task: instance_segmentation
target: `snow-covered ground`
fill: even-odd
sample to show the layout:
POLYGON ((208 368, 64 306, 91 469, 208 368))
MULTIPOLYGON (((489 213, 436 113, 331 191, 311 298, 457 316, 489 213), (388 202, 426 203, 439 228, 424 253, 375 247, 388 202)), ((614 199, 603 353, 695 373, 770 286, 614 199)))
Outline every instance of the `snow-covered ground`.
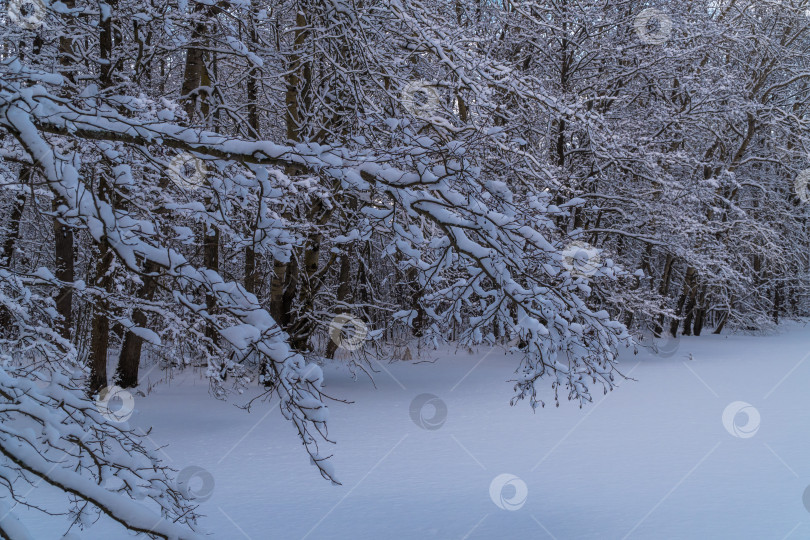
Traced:
MULTIPOLYGON (((203 524, 217 539, 419 539, 426 538, 689 539, 700 538, 773 539, 810 537, 810 514, 802 499, 810 480, 810 326, 789 325, 780 335, 684 338, 672 358, 659 358, 644 350, 623 355, 623 367, 634 379, 582 409, 565 401, 556 409, 552 400, 534 414, 524 402, 510 408, 511 386, 508 382, 518 359, 500 352, 434 354, 435 363, 376 365, 375 386, 362 374, 354 381, 345 370, 327 369, 327 391, 354 404, 331 404, 330 435, 337 441, 333 461, 343 486, 333 486, 320 478, 274 403, 257 404, 250 413, 208 396, 206 381, 189 376, 155 387, 147 397, 137 399, 131 424, 153 428, 151 437, 175 469, 195 465, 206 470, 191 480, 192 490, 209 490, 202 482, 209 473, 214 487, 200 507, 207 516, 203 524), (441 401, 426 399, 421 415, 429 429, 418 426, 410 414, 413 399, 428 392, 441 401), (736 416, 736 424, 722 422, 724 410, 738 400, 754 407, 736 416), (516 476, 500 488, 492 481, 504 473, 516 476)), ((124 538, 128 536, 97 525, 79 536, 88 539, 124 538)), ((36 538, 60 538, 51 520, 30 524, 36 538)))

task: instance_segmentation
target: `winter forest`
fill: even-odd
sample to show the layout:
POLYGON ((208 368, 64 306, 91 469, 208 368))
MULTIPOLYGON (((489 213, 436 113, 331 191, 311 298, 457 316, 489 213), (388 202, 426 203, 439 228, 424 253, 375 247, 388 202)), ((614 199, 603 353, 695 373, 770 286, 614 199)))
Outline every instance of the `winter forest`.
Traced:
POLYGON ((810 476, 805 357, 810 349, 810 142, 810 0, 0 0, 0 539, 234 538, 808 538, 810 531, 810 476))

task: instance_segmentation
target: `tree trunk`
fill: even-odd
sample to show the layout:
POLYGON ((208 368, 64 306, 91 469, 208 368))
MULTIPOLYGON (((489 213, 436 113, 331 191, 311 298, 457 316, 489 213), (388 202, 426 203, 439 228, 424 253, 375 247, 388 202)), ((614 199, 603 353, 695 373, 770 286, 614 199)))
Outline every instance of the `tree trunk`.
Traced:
MULTIPOLYGON (((250 136, 260 140, 261 136, 261 131, 258 101, 261 74, 258 66, 253 65, 248 74, 247 90, 248 106, 248 124, 251 131, 250 136)), ((256 294, 256 255, 253 240, 253 234, 251 234, 251 244, 245 247, 245 253, 244 286, 248 292, 256 294)), ((250 31, 251 43, 255 45, 258 41, 256 26, 257 9, 255 0, 252 3, 252 17, 250 31)), ((250 216, 248 216, 248 223, 250 223, 250 216)))
POLYGON ((7 228, 8 230, 7 235, 2 247, 2 253, 0 253, 0 266, 4 268, 11 267, 14 252, 19 237, 21 220, 26 201, 25 186, 30 183, 31 175, 31 169, 24 166, 19 173, 19 178, 20 188, 15 197, 7 228))
MULTIPOLYGON (((7 229, 7 235, 2 246, 2 253, 0 253, 0 268, 12 268, 13 256, 19 237, 21 220, 25 205, 26 200, 25 189, 31 178, 31 168, 23 166, 19 173, 20 192, 19 190, 15 197, 7 229)), ((0 307, 0 332, 6 332, 11 323, 11 313, 4 307, 0 307)))
MULTIPOLYGON (((93 310, 93 317, 91 325, 91 332, 89 356, 88 361, 90 369, 89 391, 91 395, 96 393, 107 386, 107 367, 110 325, 108 312, 109 304, 106 296, 102 296, 97 300, 93 310)), ((111 290, 113 281, 111 271, 114 255, 106 243, 106 238, 98 243, 99 256, 95 272, 94 285, 103 291, 104 295, 108 294, 111 290)), ((114 205, 112 190, 108 188, 107 184, 102 178, 100 182, 101 190, 100 198, 114 205)))
POLYGON ((411 309, 417 310, 417 314, 413 321, 413 336, 420 337, 423 335, 424 327, 427 316, 421 303, 421 297, 424 292, 417 280, 417 270, 414 268, 410 268, 406 277, 407 284, 411 292, 410 303, 411 309))
MULTIPOLYGON (((107 368, 110 324, 108 310, 110 305, 104 295, 97 301, 93 311, 89 356, 88 361, 90 368, 89 392, 92 396, 108 385, 107 376, 107 368)), ((111 16, 101 19, 100 26, 99 46, 101 58, 108 62, 101 66, 100 84, 103 89, 111 86, 115 67, 112 62, 113 42, 113 21, 111 16)), ((95 272, 95 286, 101 289, 105 295, 110 292, 113 281, 111 271, 114 255, 106 243, 105 238, 98 245, 99 257, 95 272)), ((105 180, 103 170, 99 176, 99 197, 107 202, 114 208, 116 203, 113 187, 105 180)), ((115 7, 116 2, 112 0, 110 6, 115 7)))
POLYGON ((683 284, 683 291, 678 301, 675 313, 675 316, 672 321, 670 327, 670 332, 673 337, 677 337, 677 333, 680 325, 680 318, 683 314, 684 306, 691 290, 691 283, 696 269, 690 266, 687 269, 683 284))
POLYGON ((289 263, 285 263, 278 260, 274 260, 273 267, 274 272, 271 281, 270 313, 274 320, 280 325, 282 325, 282 318, 284 286, 286 280, 286 276, 289 263))
POLYGON ((717 335, 721 334, 722 331, 727 321, 729 316, 729 312, 725 312, 727 313, 724 313, 720 322, 717 326, 713 333, 713 334, 717 335))
POLYGON ((331 215, 331 210, 327 208, 319 201, 311 206, 307 214, 307 223, 314 223, 316 229, 308 235, 306 243, 300 258, 304 265, 303 282, 300 286, 298 307, 295 320, 292 325, 294 329, 291 333, 291 345, 298 350, 306 350, 309 344, 309 340, 316 326, 311 316, 314 309, 316 295, 323 284, 323 274, 328 268, 328 264, 323 271, 319 271, 320 253, 323 236, 320 231, 320 227, 326 223, 331 215))
POLYGON ((704 285, 701 289, 698 298, 698 308, 695 315, 693 335, 700 336, 704 325, 706 313, 706 298, 708 286, 704 285))
MULTIPOLYGON (((143 339, 131 331, 127 331, 123 340, 114 382, 122 388, 132 388, 138 386, 138 377, 143 339)), ((138 298, 145 301, 151 301, 157 288, 157 277, 155 273, 159 270, 158 266, 151 262, 146 265, 142 285, 137 294, 138 298)), ((147 321, 147 315, 141 309, 133 309, 132 321, 136 327, 146 327, 147 321)))
POLYGON ((256 273, 255 250, 250 246, 245 248, 244 286, 246 291, 250 293, 257 294, 256 285, 256 273))
MULTIPOLYGON (((338 279, 339 283, 336 295, 336 299, 338 307, 337 314, 346 313, 345 304, 351 290, 351 265, 352 247, 347 247, 346 251, 341 257, 339 274, 338 279)), ((325 357, 332 360, 337 349, 337 345, 332 339, 328 339, 325 357)))
MULTIPOLYGON (((663 298, 668 294, 675 257, 668 253, 667 256, 661 282, 659 289, 659 293, 663 298)), ((656 322, 653 331, 655 337, 660 338, 662 334, 664 322, 664 315, 660 314, 656 322)))
MULTIPOLYGON (((51 205, 54 213, 53 224, 55 264, 55 278, 65 282, 74 282, 74 241, 72 228, 57 217, 57 210, 63 200, 55 195, 51 205)), ((63 338, 70 340, 72 325, 72 308, 73 292, 71 286, 60 287, 57 294, 56 303, 57 311, 62 318, 59 327, 59 331, 63 338)), ((70 81, 76 80, 70 67, 74 64, 73 53, 73 38, 67 34, 59 37, 59 53, 60 73, 70 81)), ((75 0, 63 0, 64 5, 70 9, 75 8, 75 0)))
MULTIPOLYGON (((101 298, 97 301, 93 311, 93 317, 91 328, 90 352, 88 362, 90 366, 90 373, 89 390, 92 395, 107 386, 107 367, 110 323, 107 311, 109 306, 106 298, 101 298)), ((95 275, 95 285, 107 294, 111 290, 112 278, 110 272, 114 255, 105 242, 101 242, 98 247, 100 252, 95 275)))
MULTIPOLYGON (((58 280, 70 283, 74 282, 74 242, 72 228, 61 221, 58 217, 54 217, 53 222, 55 265, 55 276, 58 280)), ((71 338, 72 318, 73 291, 71 286, 64 286, 59 288, 56 299, 56 308, 61 318, 59 325, 59 332, 62 337, 69 340, 71 338)), ((55 214, 61 199, 54 197, 52 208, 55 214)))
POLYGON ((695 272, 693 272, 688 283, 689 288, 688 299, 686 303, 685 312, 683 335, 692 335, 693 331, 693 321, 695 314, 697 302, 697 291, 698 289, 696 281, 695 272))
POLYGON ((285 121, 288 141, 295 142, 300 142, 301 130, 301 86, 308 87, 310 82, 311 74, 308 64, 302 63, 301 54, 309 34, 307 30, 308 21, 303 8, 299 7, 296 16, 296 27, 294 35, 293 52, 289 58, 285 100, 285 121))
POLYGON ((283 328, 289 328, 292 321, 293 312, 293 305, 298 288, 299 274, 298 257, 294 254, 290 262, 286 266, 286 271, 283 286, 283 292, 281 296, 280 314, 280 322, 283 328))
POLYGON ((320 247, 322 242, 322 236, 319 232, 309 235, 302 257, 304 265, 304 280, 301 287, 298 308, 293 332, 291 334, 291 344, 293 348, 302 351, 307 349, 314 327, 313 321, 309 318, 309 314, 313 311, 315 294, 321 285, 315 281, 319 266, 320 247))
MULTIPOLYGON (((184 106, 189 122, 192 122, 198 107, 206 97, 200 95, 200 86, 203 79, 203 74, 206 69, 204 56, 205 50, 202 41, 207 32, 206 22, 200 21, 195 24, 191 37, 190 45, 187 50, 183 82, 181 88, 181 100, 185 101, 184 106)), ((205 11, 206 15, 210 15, 210 7, 198 3, 194 9, 195 13, 201 13, 205 11)))
MULTIPOLYGON (((206 268, 219 272, 219 231, 217 227, 213 226, 206 227, 204 242, 204 264, 206 268)), ((218 344, 219 333, 213 324, 209 322, 206 325, 205 335, 210 340, 211 346, 211 353, 218 344)), ((206 307, 208 314, 212 316, 216 311, 216 305, 215 298, 210 294, 206 294, 206 307)))
MULTIPOLYGON (((290 143, 300 142, 302 129, 301 106, 306 104, 306 97, 311 81, 311 72, 308 64, 302 61, 303 49, 309 35, 307 28, 308 22, 304 8, 299 6, 296 16, 296 27, 294 32, 293 53, 289 56, 285 98, 285 121, 287 138, 290 143)), ((271 313, 281 327, 290 330, 292 321, 292 306, 298 291, 299 279, 299 254, 294 252, 289 263, 274 264, 275 275, 273 279, 271 298, 271 313)), ((304 252, 300 254, 301 261, 305 266, 313 260, 313 253, 320 250, 320 241, 309 236, 304 252)), ((290 338, 291 347, 300 349, 308 336, 302 336, 297 330, 290 338)), ((284 172, 289 175, 299 174, 298 167, 288 166, 284 172)), ((309 211, 310 216, 318 213, 309 211)))

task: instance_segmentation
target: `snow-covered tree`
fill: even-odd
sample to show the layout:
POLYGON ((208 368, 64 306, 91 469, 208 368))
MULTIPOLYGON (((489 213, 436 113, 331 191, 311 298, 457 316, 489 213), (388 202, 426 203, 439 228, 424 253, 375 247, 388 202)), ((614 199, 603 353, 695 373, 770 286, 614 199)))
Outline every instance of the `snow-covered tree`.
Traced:
POLYGON ((584 403, 622 378, 616 356, 639 335, 760 327, 804 311, 807 286, 806 175, 808 2, 568 0, 513 2, 388 0, 358 3, 309 0, 193 2, 116 0, 19 3, 13 0, 0 28, 0 174, 6 219, 2 245, 4 381, 10 426, 31 421, 40 432, 10 432, 2 470, 11 497, 16 475, 30 480, 63 451, 73 475, 51 483, 78 501, 72 520, 83 525, 85 511, 100 511, 131 529, 171 537, 177 524, 145 528, 134 502, 145 489, 167 523, 178 515, 191 531, 195 520, 162 466, 130 429, 105 424, 88 402, 110 384, 138 386, 140 365, 158 353, 176 367, 204 364, 217 398, 256 382, 277 398, 314 465, 324 478, 338 482, 328 458, 327 408, 320 365, 336 356, 341 329, 366 325, 368 338, 350 347, 358 364, 366 354, 400 358, 399 344, 435 345, 447 340, 519 351, 514 398, 536 406, 561 397, 584 403), (120 462, 97 456, 115 444, 120 462), (124 481, 123 487, 108 488, 110 475, 124 481), (116 355, 117 369, 108 375, 106 362, 116 355), (72 432, 104 434, 86 441, 72 432), (55 402, 60 416, 44 415, 55 402))

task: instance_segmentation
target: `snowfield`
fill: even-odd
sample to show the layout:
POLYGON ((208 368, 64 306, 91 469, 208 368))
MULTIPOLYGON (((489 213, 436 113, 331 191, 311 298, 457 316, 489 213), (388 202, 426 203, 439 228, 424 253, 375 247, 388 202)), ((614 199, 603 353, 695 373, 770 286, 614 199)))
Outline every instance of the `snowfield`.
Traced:
MULTIPOLYGON (((622 355, 622 366, 634 379, 582 409, 566 401, 556 409, 552 399, 534 414, 525 403, 510 408, 511 376, 518 359, 498 351, 432 353, 433 363, 376 364, 375 387, 365 375, 353 380, 346 369, 327 368, 327 391, 354 404, 331 403, 330 436, 337 441, 333 461, 342 486, 330 486, 303 457, 293 429, 280 415, 275 404, 256 404, 251 413, 209 397, 207 381, 192 375, 156 386, 147 397, 136 397, 136 410, 129 424, 153 428, 150 437, 173 468, 198 467, 188 485, 201 495, 204 527, 217 539, 416 539, 427 538, 688 539, 701 538, 774 539, 810 537, 810 514, 802 499, 810 480, 810 393, 806 392, 810 373, 810 326, 791 324, 776 336, 722 336, 684 337, 672 358, 660 358, 643 349, 622 355), (734 417, 735 405, 727 415, 734 420, 723 425, 723 411, 736 401, 751 405, 734 417)), ((127 538, 132 536, 105 523, 76 534, 85 539, 127 538)), ((60 538, 60 523, 42 518, 30 524, 34 538, 60 538)))

